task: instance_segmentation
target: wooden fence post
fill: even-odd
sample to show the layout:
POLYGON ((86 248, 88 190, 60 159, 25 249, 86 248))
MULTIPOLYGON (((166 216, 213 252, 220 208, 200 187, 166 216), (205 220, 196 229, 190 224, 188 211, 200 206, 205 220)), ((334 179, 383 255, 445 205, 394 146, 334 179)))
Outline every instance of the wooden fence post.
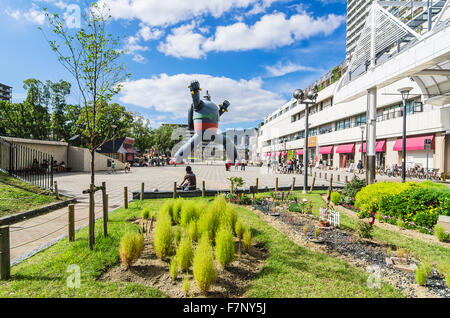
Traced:
POLYGON ((322 172, 319 172, 319 177, 321 180, 322 176, 322 172))
POLYGON ((68 237, 70 242, 76 241, 75 240, 75 216, 74 214, 75 210, 75 206, 74 204, 70 204, 68 207, 68 237))
POLYGON ((107 233, 108 215, 108 195, 105 195, 104 203, 103 216, 103 222, 104 236, 107 237, 107 233))
POLYGON ((293 178, 291 190, 293 192, 295 188, 295 185, 296 179, 294 176, 293 178))
POLYGON ((333 180, 333 175, 331 175, 330 180, 329 188, 328 193, 328 202, 330 201, 331 197, 332 188, 333 180))
POLYGON ((56 199, 60 200, 58 199, 60 199, 59 194, 58 188, 57 181, 54 181, 54 188, 56 199))
POLYGON ((127 209, 128 209, 128 187, 124 187, 124 208, 127 209))
POLYGON ((141 201, 144 200, 144 192, 145 184, 143 183, 141 183, 141 188, 140 199, 141 201))
POLYGON ((10 279, 10 233, 9 226, 1 226, 0 229, 0 279, 2 280, 6 280, 10 279))
POLYGON ((176 199, 177 197, 177 182, 174 182, 173 191, 173 199, 176 199))
POLYGON ((315 177, 314 177, 312 182, 310 191, 313 191, 316 179, 315 177))
POLYGON ((205 197, 206 195, 206 184, 204 179, 202 182, 202 197, 205 197))
POLYGON ((102 182, 102 199, 103 209, 103 213, 104 217, 106 214, 106 221, 108 221, 108 206, 106 190, 106 182, 102 182))
POLYGON ((348 181, 348 176, 346 174, 345 178, 345 182, 347 185, 348 181))
POLYGON ((256 191, 258 194, 259 190, 259 178, 256 178, 256 183, 255 188, 256 186, 256 191))
POLYGON ((340 174, 338 174, 337 177, 337 181, 340 182, 340 174))
POLYGON ((315 170, 314 175, 314 177, 317 177, 317 172, 315 170))
POLYGON ((230 181, 230 193, 233 194, 234 192, 234 185, 232 181, 230 181))
POLYGON ((328 177, 327 173, 326 172, 324 175, 325 179, 326 181, 328 177))
POLYGON ((276 177, 275 190, 275 192, 279 192, 278 191, 279 180, 278 177, 276 177))
POLYGON ((95 243, 95 203, 94 194, 95 196, 94 188, 94 184, 90 184, 89 201, 89 247, 92 251, 95 243))

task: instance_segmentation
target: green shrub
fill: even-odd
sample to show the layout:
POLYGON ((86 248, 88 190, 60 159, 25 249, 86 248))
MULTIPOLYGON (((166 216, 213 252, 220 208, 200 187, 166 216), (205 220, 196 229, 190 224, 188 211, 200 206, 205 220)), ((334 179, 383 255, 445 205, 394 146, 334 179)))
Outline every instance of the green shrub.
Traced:
POLYGON ((379 212, 384 215, 390 218, 402 218, 405 222, 405 227, 410 228, 416 228, 423 231, 433 228, 437 222, 439 215, 445 215, 450 216, 450 189, 444 189, 434 186, 428 186, 428 183, 422 183, 417 186, 412 187, 400 193, 395 193, 382 197, 379 203, 379 212))
POLYGON ((197 201, 195 205, 196 219, 200 218, 200 216, 204 214, 207 211, 208 205, 205 201, 197 201))
POLYGON ((235 231, 236 235, 239 239, 240 241, 243 237, 243 233, 244 235, 245 228, 241 221, 239 219, 236 223, 235 227, 235 231))
POLYGON ((372 234, 373 228, 369 223, 370 222, 360 221, 359 221, 357 225, 357 233, 359 237, 364 238, 370 239, 372 238, 372 234))
POLYGON ((185 201, 183 205, 181 210, 180 219, 180 224, 184 227, 188 225, 192 220, 196 220, 197 219, 196 204, 194 201, 185 201))
POLYGON ((168 212, 163 212, 158 215, 158 219, 156 225, 154 235, 154 246, 156 254, 160 259, 163 259, 170 255, 172 251, 172 241, 173 237, 172 230, 172 225, 170 215, 168 215, 168 212))
POLYGON ((162 214, 168 214, 170 217, 172 221, 173 218, 173 208, 175 201, 173 200, 167 200, 161 207, 159 211, 158 217, 162 214))
POLYGON ((186 228, 186 233, 189 238, 193 241, 197 241, 198 239, 198 233, 197 222, 195 221, 191 221, 186 228))
POLYGON ((343 203, 351 205, 354 205, 355 201, 356 194, 364 187, 366 186, 366 184, 365 180, 359 179, 359 178, 355 176, 345 187, 341 192, 342 198, 343 203))
POLYGON ((124 266, 128 269, 139 257, 144 248, 144 239, 142 235, 137 233, 127 233, 121 238, 119 252, 121 261, 124 266))
POLYGON ((224 268, 233 262, 234 258, 235 248, 234 241, 234 237, 232 231, 230 227, 226 225, 222 225, 218 231, 216 237, 216 241, 215 250, 216 258, 220 265, 224 268))
POLYGON ((422 266, 420 266, 415 269, 415 278, 418 285, 422 286, 426 284, 428 276, 425 270, 422 266))
POLYGON ((214 264, 214 258, 212 250, 208 236, 206 234, 202 236, 194 254, 193 265, 193 270, 194 278, 198 287, 206 295, 212 285, 216 281, 217 277, 217 271, 214 264))
POLYGON ((172 209, 173 220, 177 223, 180 224, 180 220, 182 208, 185 202, 185 200, 181 198, 179 198, 174 201, 172 209))
POLYGON ((432 269, 432 263, 430 261, 426 260, 424 260, 423 262, 422 260, 421 266, 423 270, 427 277, 429 277, 431 275, 432 269))
POLYGON ((187 297, 189 296, 190 286, 190 281, 188 275, 185 275, 185 276, 183 280, 183 292, 186 298, 187 297))
POLYGON ((177 280, 176 279, 178 276, 179 271, 178 268, 178 260, 176 257, 176 256, 171 258, 169 269, 170 275, 173 280, 177 280))
POLYGON ((396 227, 403 228, 404 228, 404 223, 402 219, 397 219, 396 225, 398 226, 396 227))
POLYGON ((193 256, 193 252, 192 241, 188 236, 184 236, 179 245, 176 252, 176 258, 177 258, 180 269, 187 272, 189 268, 192 264, 193 256))
POLYGON ((243 235, 243 239, 242 242, 243 246, 246 251, 250 250, 250 249, 252 245, 252 233, 250 229, 246 229, 243 235))
POLYGON ((333 204, 338 205, 340 203, 341 199, 341 194, 337 192, 332 192, 331 194, 331 198, 330 198, 333 203, 333 204))
POLYGON ((434 228, 434 233, 438 240, 442 242, 443 241, 447 240, 449 235, 446 233, 446 229, 441 225, 436 225, 434 228))
POLYGON ((364 218, 371 216, 371 212, 377 212, 379 208, 380 201, 384 196, 393 195, 400 193, 412 187, 417 186, 417 183, 411 182, 406 183, 390 182, 379 182, 365 187, 359 191, 356 195, 355 207, 361 209, 360 217, 364 218))
POLYGON ((450 273, 447 273, 443 276, 445 276, 445 279, 447 287, 450 288, 450 273))

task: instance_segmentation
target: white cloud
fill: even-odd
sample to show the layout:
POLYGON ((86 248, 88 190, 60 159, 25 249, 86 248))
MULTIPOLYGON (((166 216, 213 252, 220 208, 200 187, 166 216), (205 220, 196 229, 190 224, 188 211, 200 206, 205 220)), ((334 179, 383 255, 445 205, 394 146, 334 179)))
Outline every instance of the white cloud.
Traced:
POLYGON ((171 114, 171 118, 180 119, 186 119, 188 107, 191 103, 191 96, 187 87, 190 82, 195 79, 199 80, 204 92, 209 91, 215 103, 220 104, 226 99, 231 102, 230 111, 224 115, 221 122, 226 123, 252 122, 277 108, 286 101, 277 94, 262 88, 263 83, 260 78, 248 80, 242 79, 238 81, 225 77, 215 77, 210 75, 200 74, 179 74, 171 76, 165 74, 161 74, 152 78, 129 81, 124 84, 120 101, 128 104, 146 108, 153 108, 159 112, 171 114))
POLYGON ((205 42, 206 38, 202 35, 193 31, 195 27, 195 23, 193 21, 191 24, 183 25, 177 28, 172 29, 172 33, 167 36, 166 41, 161 43, 158 47, 159 51, 172 56, 180 58, 184 57, 196 59, 203 57, 205 54, 201 47, 204 42, 205 42))
POLYGON ((200 58, 204 56, 209 52, 244 51, 256 49, 270 49, 290 45, 298 41, 322 34, 327 36, 336 30, 345 20, 345 16, 338 16, 331 14, 325 17, 320 17, 315 19, 305 12, 303 12, 287 18, 285 14, 279 13, 265 15, 253 25, 248 25, 242 22, 235 23, 227 26, 218 26, 213 37, 206 38, 194 31, 195 27, 194 23, 177 28, 172 30, 172 34, 167 37, 166 42, 160 44, 159 50, 167 55, 171 55, 177 57, 200 58))
POLYGON ((111 15, 116 19, 137 19, 150 26, 166 26, 171 25, 197 17, 205 15, 211 15, 216 18, 221 16, 224 13, 234 8, 245 8, 254 3, 261 0, 196 0, 192 1, 182 0, 167 0, 163 1, 159 0, 101 0, 98 2, 107 4, 111 10, 111 15))
POLYGON ((136 54, 133 56, 133 60, 138 63, 141 63, 142 64, 146 62, 145 56, 144 58, 141 54, 136 54))
POLYGON ((289 61, 290 62, 285 63, 279 62, 272 66, 264 66, 267 71, 269 76, 276 77, 284 76, 284 75, 300 71, 317 72, 322 71, 320 70, 312 67, 308 67, 297 64, 295 64, 289 61))
POLYGON ((5 10, 5 13, 13 18, 17 20, 21 20, 23 19, 29 22, 36 24, 42 25, 45 23, 46 19, 45 13, 41 10, 34 4, 33 4, 32 8, 26 11, 22 11, 19 9, 12 11, 8 9, 5 10))
POLYGON ((142 23, 140 25, 140 29, 137 34, 138 35, 145 41, 154 40, 161 38, 164 34, 164 31, 156 28, 152 28, 142 23))

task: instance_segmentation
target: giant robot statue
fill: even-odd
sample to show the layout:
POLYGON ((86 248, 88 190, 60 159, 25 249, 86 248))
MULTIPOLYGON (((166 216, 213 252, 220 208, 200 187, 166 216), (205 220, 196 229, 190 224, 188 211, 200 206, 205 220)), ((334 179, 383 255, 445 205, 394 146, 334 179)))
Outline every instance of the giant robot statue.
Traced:
POLYGON ((222 144, 227 154, 227 159, 233 162, 239 157, 234 143, 223 135, 217 132, 220 118, 228 109, 230 103, 226 100, 219 107, 211 101, 209 94, 205 95, 205 100, 201 100, 200 95, 201 88, 198 81, 193 81, 189 87, 190 89, 193 101, 188 113, 188 121, 189 129, 195 131, 195 133, 190 140, 179 149, 175 155, 175 160, 178 164, 184 159, 188 159, 194 149, 205 142, 213 142, 218 145, 222 144))

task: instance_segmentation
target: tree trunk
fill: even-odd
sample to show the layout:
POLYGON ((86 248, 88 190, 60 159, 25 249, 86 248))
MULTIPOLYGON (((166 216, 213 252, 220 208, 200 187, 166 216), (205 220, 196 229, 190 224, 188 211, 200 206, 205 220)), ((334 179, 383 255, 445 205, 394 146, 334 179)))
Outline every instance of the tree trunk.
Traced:
POLYGON ((94 184, 95 186, 95 169, 94 171, 95 167, 95 150, 94 150, 92 151, 91 152, 91 184, 94 184))

